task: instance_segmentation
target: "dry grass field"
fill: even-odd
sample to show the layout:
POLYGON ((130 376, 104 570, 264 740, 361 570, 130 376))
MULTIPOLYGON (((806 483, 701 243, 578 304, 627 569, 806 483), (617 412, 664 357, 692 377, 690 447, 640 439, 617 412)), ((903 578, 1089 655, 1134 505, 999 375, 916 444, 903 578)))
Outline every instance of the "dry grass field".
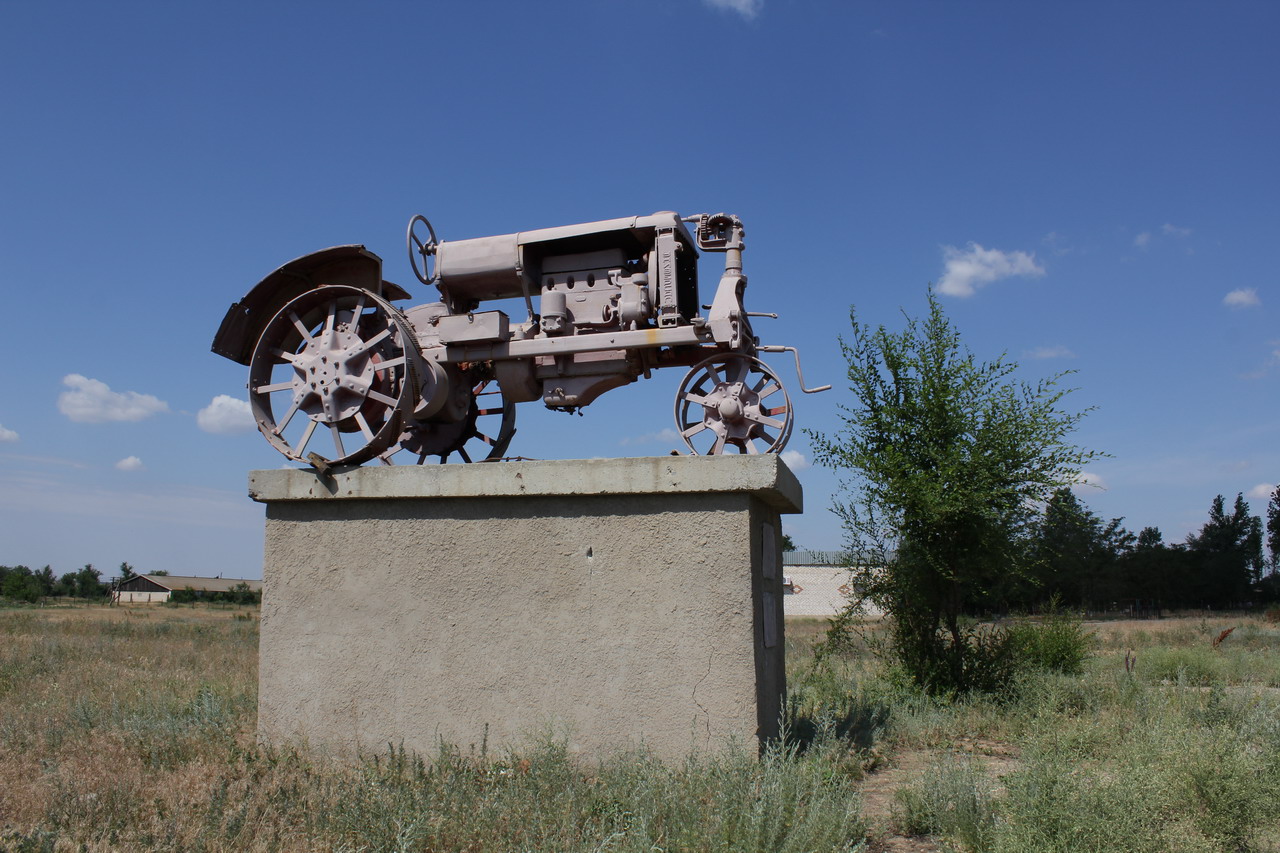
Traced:
POLYGON ((0 822, 4 849, 54 849, 54 842, 74 840, 100 850, 123 846, 192 849, 197 840, 188 821, 242 774, 233 764, 240 749, 251 747, 256 708, 257 614, 251 609, 80 606, 0 610, 0 822))
POLYGON ((254 743, 258 622, 251 608, 84 606, 0 609, 0 851, 116 850, 729 851, 946 850, 1021 851, 1209 851, 1280 850, 1280 627, 1250 616, 1091 623, 1094 651, 1083 676, 1030 673, 999 696, 944 702, 910 689, 860 644, 819 660, 812 651, 826 631, 824 620, 788 621, 791 744, 762 758, 734 751, 669 768, 635 753, 588 765, 571 761, 557 742, 532 740, 525 749, 499 754, 464 754, 445 745, 433 756, 404 755, 393 747, 352 767, 333 766, 301 748, 277 752, 254 743))

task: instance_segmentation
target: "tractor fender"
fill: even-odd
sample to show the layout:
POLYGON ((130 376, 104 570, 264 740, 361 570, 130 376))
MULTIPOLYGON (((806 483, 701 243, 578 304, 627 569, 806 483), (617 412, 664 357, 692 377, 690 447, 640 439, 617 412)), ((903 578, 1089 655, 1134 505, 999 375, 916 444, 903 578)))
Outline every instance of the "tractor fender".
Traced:
POLYGON ((362 245, 354 244, 331 247, 299 257, 285 264, 261 280, 238 302, 232 304, 225 315, 212 343, 212 352, 244 365, 249 365, 253 349, 266 325, 290 301, 305 292, 323 285, 336 284, 353 286, 368 290, 389 301, 408 299, 410 294, 398 285, 382 279, 382 259, 362 245))

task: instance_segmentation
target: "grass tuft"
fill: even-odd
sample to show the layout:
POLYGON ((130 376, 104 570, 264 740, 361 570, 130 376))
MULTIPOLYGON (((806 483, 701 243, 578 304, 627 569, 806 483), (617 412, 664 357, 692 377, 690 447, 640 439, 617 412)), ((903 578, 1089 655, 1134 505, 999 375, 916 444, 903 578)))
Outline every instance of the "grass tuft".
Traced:
POLYGON ((901 834, 910 836, 931 835, 945 836, 954 840, 967 850, 987 850, 996 836, 996 812, 990 784, 983 770, 971 759, 946 756, 931 767, 917 785, 900 788, 897 792, 893 812, 893 820, 901 834))

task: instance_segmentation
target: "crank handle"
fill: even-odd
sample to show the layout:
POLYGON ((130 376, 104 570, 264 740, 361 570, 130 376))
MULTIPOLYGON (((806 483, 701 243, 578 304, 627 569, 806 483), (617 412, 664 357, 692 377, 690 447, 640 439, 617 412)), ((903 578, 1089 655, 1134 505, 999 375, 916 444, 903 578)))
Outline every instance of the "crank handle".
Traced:
MULTIPOLYGON (((774 319, 778 319, 779 314, 771 312, 743 312, 746 317, 762 317, 774 319)), ((712 306, 713 305, 705 304, 700 307, 704 310, 711 310, 712 306)))
POLYGON ((795 361, 796 369, 801 388, 804 393, 816 393, 829 390, 833 387, 829 384, 812 388, 805 387, 805 381, 802 372, 798 350, 794 347, 786 346, 778 346, 759 346, 757 349, 764 352, 788 352, 792 353, 795 361))

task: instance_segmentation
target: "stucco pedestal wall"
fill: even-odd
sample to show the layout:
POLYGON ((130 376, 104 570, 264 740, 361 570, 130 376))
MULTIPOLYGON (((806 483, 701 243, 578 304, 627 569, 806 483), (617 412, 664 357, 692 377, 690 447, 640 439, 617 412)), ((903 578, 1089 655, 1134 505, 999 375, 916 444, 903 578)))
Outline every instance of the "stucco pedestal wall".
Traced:
POLYGON ((430 756, 441 739, 465 750, 486 741, 492 751, 551 731, 579 755, 600 756, 643 743, 667 759, 720 748, 732 739, 749 746, 777 734, 784 690, 780 514, 801 511, 801 490, 794 476, 776 456, 770 456, 683 457, 358 468, 323 479, 310 470, 259 470, 250 475, 250 495, 267 505, 260 659, 259 734, 268 743, 298 740, 342 756, 384 751, 389 743, 430 756))

